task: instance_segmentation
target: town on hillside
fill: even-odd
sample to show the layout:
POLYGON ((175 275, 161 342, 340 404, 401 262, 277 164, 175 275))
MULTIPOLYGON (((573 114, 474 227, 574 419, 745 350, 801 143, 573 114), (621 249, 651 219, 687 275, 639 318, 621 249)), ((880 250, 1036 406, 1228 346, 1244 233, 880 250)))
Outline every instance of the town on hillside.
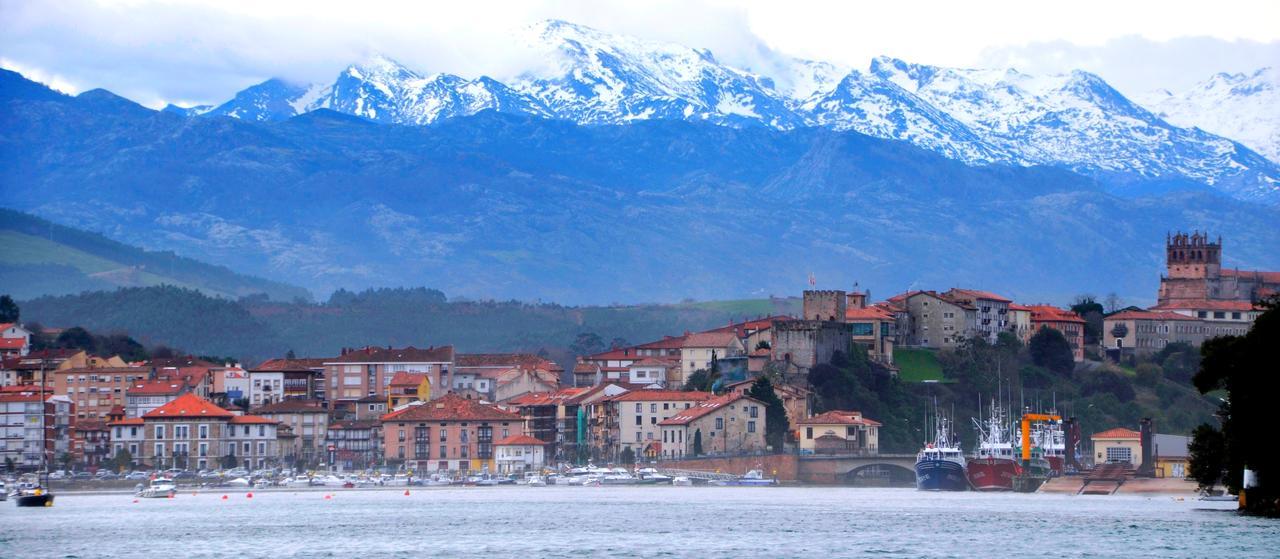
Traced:
MULTIPOLYGON (((1215 337, 1244 335, 1264 308, 1260 302, 1280 292, 1280 273, 1222 268, 1222 241, 1199 232, 1170 235, 1156 305, 1079 312, 1033 301, 1017 301, 977 287, 906 291, 876 302, 867 291, 805 290, 801 316, 771 316, 734 322, 703 332, 674 332, 660 339, 578 357, 571 370, 538 355, 519 353, 463 353, 444 340, 426 341, 422 347, 354 347, 319 357, 282 356, 247 366, 183 356, 136 361, 67 348, 32 349, 32 334, 19 323, 0 324, 0 456, 8 473, 31 472, 47 461, 58 477, 92 480, 148 478, 150 472, 211 480, 269 478, 287 470, 296 478, 324 475, 402 475, 427 483, 450 483, 494 476, 512 479, 604 465, 708 472, 762 470, 768 476, 820 482, 849 482, 849 472, 891 481, 928 453, 953 444, 960 419, 937 410, 926 426, 916 417, 868 417, 854 393, 839 392, 839 373, 857 366, 900 383, 943 385, 962 381, 941 376, 939 361, 980 344, 1028 347, 1036 369, 1076 371, 1110 368, 1142 377, 1146 361, 1173 346, 1195 348, 1215 337), (916 425, 909 456, 882 448, 880 434, 905 424, 916 425)), ((1034 441, 1053 473, 1105 465, 1170 478, 1187 476, 1187 437, 1157 433, 1150 422, 1090 426, 1088 441, 1064 413, 1034 441)), ((1017 420, 1028 410, 1054 415, 1060 402, 1021 402, 1002 376, 997 391, 983 395, 992 402, 975 453, 1018 449, 1017 420)))

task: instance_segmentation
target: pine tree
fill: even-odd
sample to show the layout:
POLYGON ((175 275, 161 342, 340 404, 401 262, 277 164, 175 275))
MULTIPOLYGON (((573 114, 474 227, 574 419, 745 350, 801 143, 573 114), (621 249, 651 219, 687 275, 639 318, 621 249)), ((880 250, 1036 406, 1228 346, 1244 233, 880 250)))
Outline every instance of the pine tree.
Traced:
POLYGON ((759 376, 746 393, 746 395, 765 404, 766 420, 765 438, 768 445, 776 452, 782 451, 789 424, 784 403, 777 395, 768 376, 759 376))
POLYGON ((700 429, 695 431, 693 442, 693 456, 701 456, 703 453, 702 434, 700 429))

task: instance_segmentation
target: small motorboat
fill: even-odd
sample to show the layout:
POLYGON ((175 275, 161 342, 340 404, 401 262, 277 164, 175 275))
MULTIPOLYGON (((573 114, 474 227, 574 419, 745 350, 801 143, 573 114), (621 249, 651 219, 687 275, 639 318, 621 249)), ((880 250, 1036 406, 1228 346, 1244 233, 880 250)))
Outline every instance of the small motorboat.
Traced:
POLYGON ((672 478, 671 483, 674 486, 687 487, 694 486, 693 481, 688 477, 682 476, 679 476, 672 478))
POLYGON ((545 487, 548 485, 545 479, 539 476, 529 477, 526 484, 530 487, 545 487))
POLYGON ((245 478, 241 477, 237 477, 226 482, 227 485, 233 487, 248 487, 252 484, 245 478))
POLYGON ((33 490, 19 492, 16 498, 16 505, 19 507, 52 507, 54 500, 54 495, 37 486, 33 490))
POLYGON ((135 496, 142 498, 172 498, 176 496, 177 490, 174 480, 167 478, 155 478, 150 481, 149 485, 137 492, 135 496))

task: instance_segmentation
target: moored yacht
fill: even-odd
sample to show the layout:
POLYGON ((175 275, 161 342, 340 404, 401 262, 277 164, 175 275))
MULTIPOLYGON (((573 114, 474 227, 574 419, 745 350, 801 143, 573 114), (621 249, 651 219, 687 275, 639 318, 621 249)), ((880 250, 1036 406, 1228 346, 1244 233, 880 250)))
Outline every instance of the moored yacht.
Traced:
POLYGON ((137 492, 136 496, 142 498, 172 498, 176 496, 177 492, 176 485, 173 479, 165 477, 158 477, 151 480, 149 484, 137 492))

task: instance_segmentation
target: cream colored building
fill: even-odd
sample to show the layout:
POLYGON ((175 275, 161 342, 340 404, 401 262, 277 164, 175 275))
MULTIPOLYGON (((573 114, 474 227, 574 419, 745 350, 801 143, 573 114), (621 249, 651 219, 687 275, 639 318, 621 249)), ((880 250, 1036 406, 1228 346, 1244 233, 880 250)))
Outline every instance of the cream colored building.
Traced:
POLYGON ((696 456, 699 445, 702 455, 731 455, 762 452, 766 450, 765 432, 766 424, 766 409, 763 403, 739 393, 730 393, 698 404, 682 410, 658 423, 661 433, 661 456, 668 459, 677 459, 696 456))
POLYGON ((681 348, 681 378, 678 384, 683 385, 690 375, 699 370, 709 369, 713 360, 744 356, 745 352, 742 340, 733 332, 722 332, 715 331, 688 335, 681 348))
POLYGON ((629 447, 637 456, 644 456, 647 447, 661 440, 660 422, 701 402, 711 399, 715 396, 709 392, 649 389, 640 389, 631 391, 611 398, 606 413, 615 413, 618 428, 616 456, 629 447))
POLYGON ((1140 432, 1124 428, 1114 428, 1092 435, 1090 440, 1093 442, 1094 452, 1093 456, 1095 464, 1114 463, 1130 464, 1135 468, 1140 467, 1142 459, 1141 438, 1140 432))
POLYGON ((799 445, 802 453, 827 454, 879 454, 878 430, 882 423, 863 417, 859 411, 847 411, 833 410, 797 422, 799 445))

